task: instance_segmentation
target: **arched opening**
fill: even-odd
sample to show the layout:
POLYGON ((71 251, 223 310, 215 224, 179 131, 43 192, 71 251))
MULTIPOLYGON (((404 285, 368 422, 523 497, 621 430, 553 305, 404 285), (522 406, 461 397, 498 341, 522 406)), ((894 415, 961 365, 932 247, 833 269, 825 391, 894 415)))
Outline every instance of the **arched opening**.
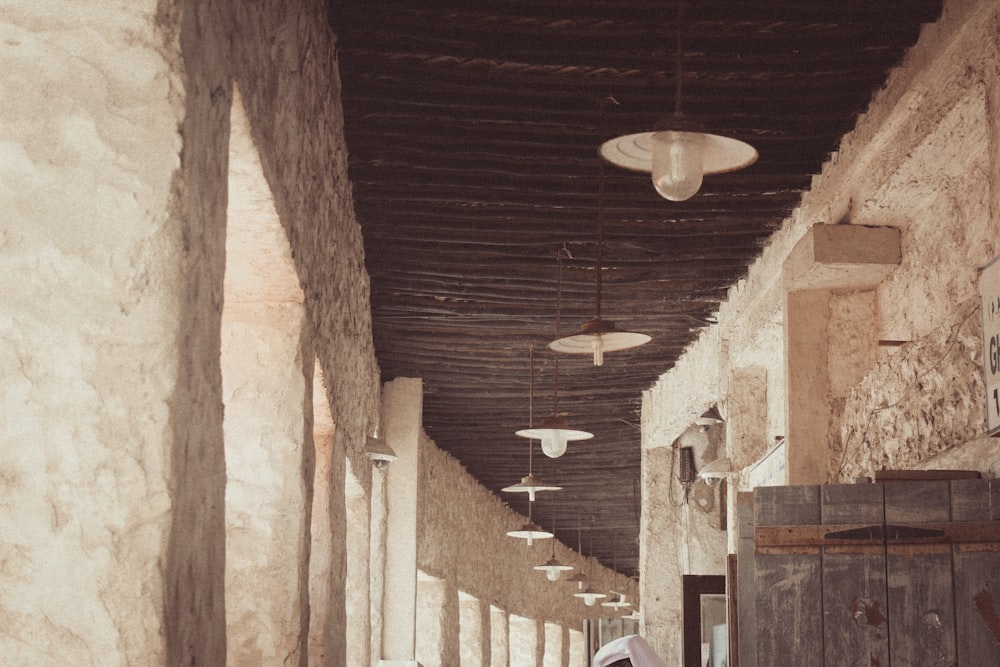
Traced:
POLYGON ((586 646, 585 635, 581 630, 569 629, 569 667, 587 667, 589 658, 586 646))
POLYGON ((509 632, 508 617, 505 611, 495 606, 490 606, 490 663, 491 667, 507 667, 509 663, 509 632))
POLYGON ((345 590, 347 665, 366 665, 370 663, 370 645, 371 627, 369 573, 370 537, 370 502, 348 459, 345 474, 346 538, 346 569, 345 590))
POLYGON ((488 657, 485 651, 484 632, 489 628, 484 628, 483 615, 483 604, 475 597, 459 590, 459 629, 460 663, 461 667, 483 667, 488 657))
POLYGON ((443 637, 443 625, 442 621, 445 603, 445 582, 418 570, 416 612, 416 658, 422 667, 442 667, 443 637))
POLYGON ((509 667, 536 667, 537 663, 538 644, 539 640, 538 625, 535 620, 512 614, 509 618, 509 667))
POLYGON ((563 626, 554 623, 546 622, 544 626, 544 635, 545 639, 543 661, 544 667, 562 667, 563 663, 563 626))

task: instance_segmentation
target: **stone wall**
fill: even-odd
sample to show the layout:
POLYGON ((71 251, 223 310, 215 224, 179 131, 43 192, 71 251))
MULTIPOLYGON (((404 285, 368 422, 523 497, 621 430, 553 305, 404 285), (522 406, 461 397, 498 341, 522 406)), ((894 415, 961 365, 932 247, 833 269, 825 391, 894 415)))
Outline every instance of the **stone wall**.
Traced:
MULTIPOLYGON (((770 443, 788 433, 785 333, 787 299, 781 273, 790 252, 815 223, 895 227, 901 232, 902 262, 872 292, 829 292, 828 357, 815 361, 829 381, 829 401, 822 407, 830 422, 831 440, 826 460, 827 481, 847 481, 883 468, 971 468, 993 477, 1000 471, 1000 452, 994 439, 985 438, 985 400, 978 288, 978 270, 1000 253, 1000 91, 1000 6, 988 0, 946 0, 941 22, 925 27, 919 40, 826 165, 796 209, 719 309, 718 321, 644 397, 643 412, 644 464, 666 458, 658 449, 670 446, 688 427, 702 407, 716 401, 729 422, 728 453, 738 474, 760 458, 770 443)), ((666 655, 679 640, 670 623, 678 618, 679 596, 669 593, 671 583, 656 575, 658 566, 651 558, 643 558, 644 634, 666 655)), ((664 504, 663 483, 644 471, 644 510, 664 504)), ((685 530, 682 522, 666 527, 651 519, 643 523, 642 543, 662 541, 663 531, 685 530)), ((671 540, 680 559, 683 537, 671 540)), ((788 447, 810 447, 810 443, 790 442, 788 447)))
MULTIPOLYGON (((6 213, 0 238, 0 275, 5 286, 0 326, 5 424, 2 434, 2 586, 0 656, 8 664, 225 664, 225 483, 220 335, 225 255, 229 120, 235 81, 241 91, 258 154, 291 248, 308 320, 300 362, 306 368, 314 348, 322 366, 337 427, 331 487, 342 490, 347 456, 368 489, 371 469, 362 451, 365 436, 376 426, 379 385, 371 338, 368 292, 360 231, 354 219, 341 125, 334 41, 323 2, 113 2, 90 0, 65 11, 48 3, 8 2, 3 11, 0 80, 5 102, 0 113, 0 193, 6 213)), ((334 612, 325 631, 333 658, 343 652, 343 544, 339 544, 329 566, 334 612)), ((332 494, 332 534, 344 539, 344 493, 332 494)), ((302 647, 302 622, 287 628, 292 642, 302 647)), ((298 477, 302 495, 311 493, 306 469, 298 477)), ((299 438, 309 443, 309 424, 303 424, 299 438)))
MULTIPOLYGON (((194 486, 221 482, 221 402, 219 393, 217 300, 221 294, 221 263, 192 261, 220 238, 186 223, 174 182, 181 169, 182 138, 176 130, 186 114, 176 21, 158 14, 157 2, 91 2, 60 12, 47 3, 6 3, 0 22, 0 196, 4 211, 0 231, 0 359, 4 424, 0 432, 0 563, 0 627, 0 656, 5 664, 74 664, 163 662, 164 609, 169 600, 163 561, 175 510, 190 517, 191 501, 178 492, 175 446, 187 446, 203 465, 192 474, 194 486), (190 283, 204 283, 205 289, 189 292, 190 283)), ((202 541, 202 564, 222 564, 221 515, 188 524, 188 536, 202 541)), ((221 584, 202 587, 199 600, 203 623, 221 619, 221 584)), ((221 484, 205 502, 221 501, 221 484)), ((225 209, 209 208, 206 215, 219 216, 225 209)))
MULTIPOLYGON (((527 521, 474 480, 455 458, 439 449, 424 434, 420 444, 420 477, 418 511, 418 567, 429 575, 451 582, 452 587, 500 609, 542 622, 552 622, 567 628, 581 628, 584 619, 610 615, 602 606, 586 607, 581 600, 571 596, 576 590, 572 583, 547 581, 543 572, 531 569, 551 558, 552 540, 536 540, 530 548, 523 540, 507 536, 506 532, 520 527, 527 521)), ((633 595, 637 589, 620 575, 613 577, 610 569, 594 564, 590 572, 593 588, 602 591, 626 589, 633 595)), ((562 543, 556 543, 556 558, 588 573, 588 561, 562 543)), ((456 595, 449 597, 448 603, 459 606, 456 595)))

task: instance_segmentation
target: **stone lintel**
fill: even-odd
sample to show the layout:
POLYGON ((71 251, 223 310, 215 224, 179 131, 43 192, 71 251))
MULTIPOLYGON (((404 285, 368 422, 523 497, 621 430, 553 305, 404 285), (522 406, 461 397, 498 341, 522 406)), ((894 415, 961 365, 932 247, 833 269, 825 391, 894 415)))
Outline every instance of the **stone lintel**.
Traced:
POLYGON ((851 291, 875 289, 901 262, 900 231, 893 227, 872 227, 844 224, 815 224, 796 245, 786 258, 783 268, 783 278, 785 289, 790 292, 810 290, 851 291))

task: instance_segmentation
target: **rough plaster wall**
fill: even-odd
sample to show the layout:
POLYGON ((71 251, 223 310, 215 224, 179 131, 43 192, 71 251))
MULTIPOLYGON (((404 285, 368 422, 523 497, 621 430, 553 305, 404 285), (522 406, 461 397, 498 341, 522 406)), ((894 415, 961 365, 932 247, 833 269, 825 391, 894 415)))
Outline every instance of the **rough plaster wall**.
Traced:
POLYGON ((851 392, 841 428, 842 448, 831 462, 831 472, 839 482, 884 468, 912 468, 941 452, 975 439, 985 431, 985 417, 977 270, 997 254, 996 226, 990 222, 990 186, 997 177, 991 174, 987 147, 999 140, 990 132, 986 90, 975 84, 927 129, 928 135, 896 169, 886 184, 864 202, 863 214, 905 221, 903 264, 877 291, 883 338, 909 342, 896 349, 883 351, 878 363, 851 392))
MULTIPOLYGON (((281 218, 289 228, 325 370, 337 383, 330 391, 351 457, 362 463, 363 434, 374 421, 378 392, 360 234, 353 217, 345 161, 332 37, 322 2, 164 2, 84 2, 55 12, 50 3, 18 2, 4 5, 0 78, 6 99, 0 114, 0 188, 9 216, 2 233, 5 313, 0 318, 4 353, 6 414, 20 416, 4 433, 5 506, 19 510, 3 529, 9 567, 4 582, 3 627, 16 648, 2 648, 4 658, 20 664, 75 664, 108 661, 223 664, 225 651, 222 581, 224 567, 222 417, 219 345, 230 80, 239 78, 281 218), (36 638, 44 627, 44 647, 36 638)), ((330 475, 341 484, 342 458, 330 475)), ((332 513, 342 523, 343 504, 332 513)))
MULTIPOLYGON (((803 200, 719 309, 719 324, 706 332, 643 398, 643 447, 666 447, 685 429, 696 404, 731 382, 713 369, 760 365, 767 369, 768 436, 783 435, 785 388, 781 337, 759 337, 783 319, 784 293, 779 276, 786 257, 812 224, 848 220, 856 224, 897 226, 903 230, 903 264, 877 293, 877 338, 914 342, 893 351, 880 347, 872 369, 853 387, 847 383, 840 430, 849 452, 842 469, 839 450, 830 458, 831 471, 844 480, 891 459, 893 465, 916 467, 954 465, 996 471, 997 453, 979 436, 983 428, 981 351, 978 336, 975 270, 996 254, 1000 232, 1000 188, 995 186, 1000 167, 1000 84, 997 71, 1000 6, 989 0, 946 0, 942 22, 924 28, 921 38, 873 101, 871 107, 816 178, 803 200)), ((656 576, 650 559, 642 570, 646 633, 667 633, 677 619, 651 602, 673 583, 656 576)), ((644 473, 644 493, 655 495, 655 476, 644 473)), ((644 525, 642 541, 653 539, 654 525, 644 525)), ((842 330, 838 343, 852 343, 842 330)))
MULTIPOLYGON (((641 521, 640 566, 642 590, 642 635, 667 664, 680 664, 682 654, 680 628, 683 620, 682 579, 684 574, 716 574, 724 571, 727 548, 726 533, 720 528, 718 487, 708 487, 702 480, 693 484, 687 496, 677 477, 678 464, 674 447, 643 449, 642 467, 643 491, 641 521)), ((689 429, 677 440, 677 446, 692 446, 704 451, 709 449, 710 437, 698 429, 689 429)), ((702 458, 715 456, 703 453, 702 458)))
MULTIPOLYGON (((535 540, 531 548, 523 540, 507 537, 506 532, 524 525, 526 518, 514 512, 472 478, 456 459, 439 449, 424 434, 420 443, 420 471, 417 552, 418 567, 429 574, 453 582, 458 588, 479 599, 514 614, 571 627, 580 627, 584 618, 595 618, 608 611, 600 606, 586 607, 579 599, 572 597, 565 582, 548 582, 543 573, 531 569, 551 557, 551 540, 535 540)), ((594 564, 590 573, 594 588, 601 590, 623 587, 622 577, 614 577, 609 569, 594 564)), ((558 542, 555 557, 578 568, 587 568, 585 558, 558 542)), ((626 594, 635 595, 635 588, 629 584, 626 594)))
POLYGON ((996 253, 998 188, 990 187, 1000 164, 997 148, 998 122, 995 111, 1000 95, 996 72, 998 9, 995 3, 972 0, 949 0, 942 23, 929 26, 862 119, 814 181, 812 189, 751 268, 746 279, 732 288, 719 313, 720 325, 709 330, 687 351, 675 370, 661 378, 644 402, 644 447, 664 446, 681 431, 691 409, 677 410, 691 403, 683 397, 698 394, 722 358, 720 341, 727 341, 730 364, 751 354, 780 355, 780 345, 758 345, 754 332, 781 317, 783 294, 778 276, 786 255, 812 224, 849 219, 858 224, 900 226, 904 231, 904 264, 879 292, 880 337, 907 340, 956 323, 966 315, 959 306, 975 292, 974 271, 996 253))
POLYGON ((328 566, 329 612, 324 619, 328 659, 342 663, 346 654, 344 634, 346 615, 344 598, 346 511, 342 490, 347 455, 364 489, 371 489, 371 467, 363 452, 365 437, 376 429, 380 386, 372 342, 368 276, 364 269, 363 242, 355 219, 347 170, 335 52, 335 37, 328 26, 326 6, 321 0, 304 0, 290 4, 277 0, 249 3, 222 1, 197 5, 196 13, 219 28, 193 33, 205 50, 228 56, 225 70, 198 90, 213 98, 226 89, 228 76, 238 82, 263 168, 271 189, 276 209, 287 232, 315 338, 314 344, 325 379, 333 420, 337 424, 329 483, 331 487, 330 530, 336 541, 328 566))
MULTIPOLYGON (((5 2, 0 26, 0 197, 4 212, 0 233, 0 359, 4 424, 0 438, 0 562, 0 663, 29 665, 164 661, 164 550, 169 530, 173 477, 170 449, 186 439, 181 418, 222 438, 217 373, 209 366, 198 378, 177 349, 189 298, 209 307, 212 289, 188 298, 184 272, 188 267, 182 235, 192 231, 170 183, 180 166, 181 138, 177 131, 185 105, 175 17, 160 16, 155 2, 88 2, 55 12, 49 3, 5 2), (205 400, 203 409, 194 409, 197 397, 205 400)), ((188 330, 191 358, 205 352, 213 318, 209 313, 199 327, 188 330)), ((191 272, 221 279, 220 265, 209 262, 191 272)), ((207 539, 205 561, 221 556, 221 540, 207 539)), ((219 473, 218 460, 209 457, 199 479, 219 473)), ((187 237, 193 247, 202 239, 187 237)))
MULTIPOLYGON (((365 439, 377 426, 380 382, 372 344, 368 277, 364 267, 363 239, 354 215, 347 165, 334 34, 329 30, 326 4, 320 0, 304 0, 291 4, 278 0, 250 3, 232 2, 228 10, 238 39, 233 40, 233 74, 243 94, 264 169, 274 194, 276 209, 287 228, 311 321, 316 329, 316 345, 328 386, 334 419, 356 471, 369 470, 363 451, 365 439)), ((367 490, 370 474, 360 480, 367 490)))

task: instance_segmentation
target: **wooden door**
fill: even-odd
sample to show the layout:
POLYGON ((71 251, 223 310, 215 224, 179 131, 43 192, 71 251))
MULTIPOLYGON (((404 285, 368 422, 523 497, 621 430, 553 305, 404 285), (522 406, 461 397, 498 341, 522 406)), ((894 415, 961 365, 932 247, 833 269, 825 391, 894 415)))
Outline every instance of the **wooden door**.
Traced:
POLYGON ((781 665, 890 667, 946 666, 1000 667, 1000 483, 979 479, 792 487, 760 487, 753 492, 753 567, 740 567, 740 637, 753 637, 753 645, 741 644, 740 665, 754 667, 781 665))

